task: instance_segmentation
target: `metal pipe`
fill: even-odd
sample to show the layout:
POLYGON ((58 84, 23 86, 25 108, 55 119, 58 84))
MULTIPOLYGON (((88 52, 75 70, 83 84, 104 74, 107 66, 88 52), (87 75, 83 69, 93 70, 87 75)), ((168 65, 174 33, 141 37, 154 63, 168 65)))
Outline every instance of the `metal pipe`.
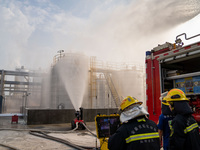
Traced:
POLYGON ((83 108, 82 107, 78 108, 80 109, 80 120, 83 120, 83 108))
POLYGON ((188 40, 194 38, 198 36, 200 36, 200 34, 198 34, 194 36, 187 38, 187 37, 186 33, 183 33, 177 36, 176 37, 176 41, 179 39, 177 38, 183 35, 184 35, 186 40, 188 40))
POLYGON ((4 85, 4 70, 2 70, 1 75, 1 82, 0 91, 0 95, 3 95, 3 91, 4 87, 3 89, 4 85))
POLYGON ((179 75, 168 77, 166 77, 167 80, 171 80, 183 78, 195 76, 199 76, 200 74, 200 72, 193 72, 195 73, 191 73, 179 75))
POLYGON ((151 68, 152 82, 152 96, 153 110, 153 115, 155 112, 154 99, 154 84, 153 81, 154 83, 153 74, 154 76, 153 71, 154 67, 153 66, 153 52, 151 55, 151 68))

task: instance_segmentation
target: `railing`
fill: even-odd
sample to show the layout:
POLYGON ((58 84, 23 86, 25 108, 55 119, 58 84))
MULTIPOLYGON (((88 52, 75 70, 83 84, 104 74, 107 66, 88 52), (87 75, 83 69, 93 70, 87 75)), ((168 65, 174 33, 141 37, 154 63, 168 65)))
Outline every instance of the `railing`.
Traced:
POLYGON ((117 71, 121 70, 119 71, 124 70, 135 70, 133 69, 139 70, 143 70, 144 68, 144 66, 140 64, 136 63, 128 62, 105 62, 98 60, 96 60, 95 65, 97 71, 100 70, 113 70, 117 71))

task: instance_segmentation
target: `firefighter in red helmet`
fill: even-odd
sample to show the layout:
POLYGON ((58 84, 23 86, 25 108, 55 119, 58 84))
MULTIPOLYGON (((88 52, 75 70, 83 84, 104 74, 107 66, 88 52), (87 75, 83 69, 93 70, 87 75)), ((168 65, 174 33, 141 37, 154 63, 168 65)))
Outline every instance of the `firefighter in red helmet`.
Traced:
POLYGON ((157 126, 153 121, 149 120, 146 116, 149 115, 147 111, 141 106, 142 102, 138 101, 135 97, 127 96, 122 102, 120 106, 121 108, 120 120, 122 124, 113 135, 109 138, 108 143, 108 149, 111 150, 160 150, 159 136, 157 126))
POLYGON ((170 125, 171 132, 170 137, 169 144, 170 150, 200 150, 200 142, 199 129, 198 125, 196 121, 192 115, 193 112, 188 104, 189 100, 183 91, 179 89, 173 89, 168 92, 167 96, 162 99, 165 100, 169 103, 169 105, 171 110, 175 116, 170 125))

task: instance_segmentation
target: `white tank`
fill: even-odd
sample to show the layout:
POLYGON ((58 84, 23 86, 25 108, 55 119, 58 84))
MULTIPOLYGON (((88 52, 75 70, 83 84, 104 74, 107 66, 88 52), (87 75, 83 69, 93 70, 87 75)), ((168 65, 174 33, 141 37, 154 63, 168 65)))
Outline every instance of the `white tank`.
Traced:
POLYGON ((88 76, 89 64, 88 57, 84 55, 75 53, 64 53, 57 63, 54 66, 54 74, 58 75, 56 80, 58 80, 57 84, 53 85, 58 87, 56 92, 55 92, 57 96, 55 98, 53 101, 55 101, 55 105, 60 106, 62 103, 62 108, 63 106, 67 109, 69 108, 78 110, 81 106, 88 87, 88 76))

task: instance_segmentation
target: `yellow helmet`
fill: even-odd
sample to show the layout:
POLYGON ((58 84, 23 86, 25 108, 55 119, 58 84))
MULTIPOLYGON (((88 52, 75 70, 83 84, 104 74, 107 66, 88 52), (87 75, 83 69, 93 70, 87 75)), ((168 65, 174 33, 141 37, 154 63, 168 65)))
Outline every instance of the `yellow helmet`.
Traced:
POLYGON ((135 104, 140 104, 140 106, 143 102, 138 101, 136 98, 129 96, 127 96, 124 100, 123 98, 123 102, 122 100, 120 107, 122 108, 120 110, 122 111, 129 106, 135 104))
POLYGON ((166 100, 162 100, 162 104, 168 106, 169 106, 169 104, 166 100))
POLYGON ((162 99, 168 101, 166 102, 180 101, 189 101, 189 99, 188 99, 183 91, 179 89, 173 89, 169 91, 166 97, 165 97, 162 99))
POLYGON ((162 93, 160 98, 159 98, 161 101, 163 105, 169 106, 169 103, 165 100, 162 99, 167 96, 168 92, 167 90, 166 92, 162 93))

